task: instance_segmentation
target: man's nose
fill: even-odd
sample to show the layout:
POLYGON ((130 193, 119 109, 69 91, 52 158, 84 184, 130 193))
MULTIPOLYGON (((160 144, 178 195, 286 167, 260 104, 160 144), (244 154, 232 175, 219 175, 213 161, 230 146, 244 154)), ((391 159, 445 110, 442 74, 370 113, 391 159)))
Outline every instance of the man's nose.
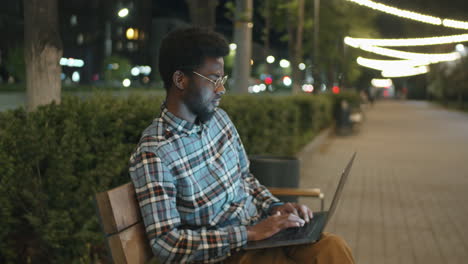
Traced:
POLYGON ((219 95, 224 95, 226 91, 225 86, 224 88, 224 84, 222 84, 216 88, 215 93, 219 95))

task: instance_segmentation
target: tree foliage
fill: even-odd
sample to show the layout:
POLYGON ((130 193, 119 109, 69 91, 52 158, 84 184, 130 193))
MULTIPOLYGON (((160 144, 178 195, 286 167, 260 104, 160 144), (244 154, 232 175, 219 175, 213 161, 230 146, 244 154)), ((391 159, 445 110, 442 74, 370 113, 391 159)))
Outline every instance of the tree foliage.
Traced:
POLYGON ((7 70, 15 79, 15 81, 24 82, 26 77, 25 65, 24 56, 24 47, 22 46, 16 46, 9 51, 5 61, 5 65, 7 65, 7 70))
POLYGON ((445 104, 449 104, 451 102, 456 102, 456 106, 460 108, 465 108, 468 100, 468 75, 466 74, 468 71, 468 57, 463 57, 462 59, 457 61, 439 64, 432 67, 428 77, 428 91, 431 96, 445 104))
MULTIPOLYGON (((317 24, 314 17, 314 0, 306 0, 304 10, 305 10, 303 27, 304 33, 301 58, 305 61, 312 63, 312 70, 315 76, 324 76, 324 79, 328 79, 328 83, 337 82, 341 74, 348 84, 355 83, 361 73, 361 69, 355 62, 357 51, 345 47, 343 42, 344 36, 363 37, 378 37, 379 33, 375 25, 376 13, 369 12, 361 7, 345 1, 335 0, 321 1, 320 5, 319 28, 319 38, 318 42, 319 50, 318 58, 313 58, 314 51, 313 38, 313 32, 317 24)), ((295 26, 299 23, 297 14, 298 0, 287 1, 275 0, 269 0, 272 10, 266 10, 260 13, 263 17, 269 16, 272 21, 272 25, 271 30, 282 33, 281 40, 287 42, 294 46, 296 43, 295 34, 288 34, 288 27, 295 26)), ((290 53, 290 57, 294 55, 290 53)))

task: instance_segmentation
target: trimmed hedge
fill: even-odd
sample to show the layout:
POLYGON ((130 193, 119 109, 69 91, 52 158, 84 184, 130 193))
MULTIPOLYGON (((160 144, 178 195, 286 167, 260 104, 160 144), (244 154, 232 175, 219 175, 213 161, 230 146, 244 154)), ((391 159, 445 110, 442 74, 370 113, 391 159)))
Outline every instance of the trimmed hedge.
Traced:
MULTIPOLYGON (((103 259, 106 249, 96 215, 93 199, 96 192, 106 190, 129 181, 128 172, 128 159, 138 140, 141 133, 159 113, 162 97, 131 96, 127 98, 120 98, 98 95, 84 101, 76 97, 65 97, 61 105, 53 104, 41 107, 35 112, 27 113, 22 109, 0 113, 0 226, 0 263, 91 263, 103 259)), ((249 154, 294 155, 322 129, 331 124, 336 96, 323 96, 226 96, 221 105, 229 114, 236 125, 249 154)))
POLYGON ((307 143, 323 128, 327 127, 332 119, 332 101, 324 96, 290 96, 286 97, 272 96, 230 96, 223 100, 221 107, 226 110, 239 131, 244 145, 248 154, 253 154, 294 155, 307 143))

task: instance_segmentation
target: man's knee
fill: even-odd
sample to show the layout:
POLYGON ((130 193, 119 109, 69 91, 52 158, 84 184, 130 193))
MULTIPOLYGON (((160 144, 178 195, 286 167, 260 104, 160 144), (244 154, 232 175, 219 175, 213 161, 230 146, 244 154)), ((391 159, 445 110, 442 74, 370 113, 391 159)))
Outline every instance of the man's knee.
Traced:
POLYGON ((350 248, 346 242, 343 238, 337 235, 329 233, 323 233, 321 238, 316 244, 315 249, 317 253, 317 263, 354 263, 353 255, 350 248))
POLYGON ((288 256, 292 259, 297 263, 308 263, 321 264, 325 263, 330 264, 330 263, 337 264, 353 264, 354 262, 352 254, 350 249, 344 239, 339 236, 329 233, 323 233, 319 241, 316 242, 316 243, 294 246, 287 248, 288 256))
POLYGON ((318 243, 323 245, 325 247, 348 247, 347 244, 344 239, 337 235, 331 233, 325 232, 324 232, 321 237, 318 243))

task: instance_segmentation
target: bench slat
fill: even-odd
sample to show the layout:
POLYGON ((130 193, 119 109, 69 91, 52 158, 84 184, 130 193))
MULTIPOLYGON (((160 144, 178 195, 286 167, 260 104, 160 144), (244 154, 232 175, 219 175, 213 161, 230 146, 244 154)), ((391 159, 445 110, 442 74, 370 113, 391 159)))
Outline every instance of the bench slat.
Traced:
POLYGON ((135 196, 135 191, 132 183, 131 182, 105 192, 98 193, 96 196, 96 200, 99 210, 104 231, 108 235, 114 234, 136 224, 136 223, 141 221, 141 215, 138 203, 135 196))
POLYGON ((108 237, 109 246, 111 249, 112 256, 114 263, 119 264, 141 264, 146 263, 153 258, 153 254, 151 249, 145 232, 143 223, 141 222, 117 234, 112 235, 108 237))

